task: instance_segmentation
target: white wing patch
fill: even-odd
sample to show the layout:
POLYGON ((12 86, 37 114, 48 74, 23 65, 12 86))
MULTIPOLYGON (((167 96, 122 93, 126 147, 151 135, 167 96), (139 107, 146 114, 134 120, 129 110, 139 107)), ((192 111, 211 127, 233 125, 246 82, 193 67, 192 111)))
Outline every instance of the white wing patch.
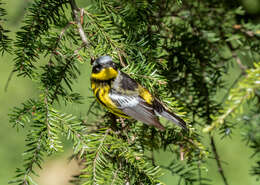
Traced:
POLYGON ((135 119, 145 123, 149 125, 153 125, 157 127, 157 128, 161 130, 165 130, 163 126, 160 123, 153 109, 152 105, 147 104, 143 99, 137 96, 129 96, 117 93, 118 92, 111 92, 110 91, 109 96, 114 103, 117 104, 118 108, 122 110, 122 112, 131 117, 135 119))
POLYGON ((109 93, 109 97, 113 100, 117 102, 122 109, 129 107, 133 107, 137 106, 139 102, 138 101, 138 97, 130 96, 126 96, 121 94, 109 93))

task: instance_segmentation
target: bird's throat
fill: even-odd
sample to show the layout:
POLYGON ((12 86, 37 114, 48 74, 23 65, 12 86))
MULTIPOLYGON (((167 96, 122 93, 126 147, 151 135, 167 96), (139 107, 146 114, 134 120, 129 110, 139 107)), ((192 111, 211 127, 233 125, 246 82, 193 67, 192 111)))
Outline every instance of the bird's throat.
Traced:
POLYGON ((119 72, 111 67, 107 68, 105 68, 100 71, 101 72, 96 73, 92 73, 91 76, 92 79, 102 81, 106 81, 116 78, 118 74, 118 73, 119 72))

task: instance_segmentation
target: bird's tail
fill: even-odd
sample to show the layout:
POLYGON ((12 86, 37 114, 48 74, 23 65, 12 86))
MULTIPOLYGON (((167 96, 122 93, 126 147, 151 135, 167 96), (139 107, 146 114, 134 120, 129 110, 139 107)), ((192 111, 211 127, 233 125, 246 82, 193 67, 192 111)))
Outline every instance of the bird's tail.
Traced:
POLYGON ((155 111, 155 113, 159 116, 165 117, 167 119, 175 123, 181 127, 185 130, 187 131, 188 129, 185 122, 178 116, 173 113, 169 112, 159 101, 160 100, 155 99, 153 103, 153 107, 155 111))
POLYGON ((172 113, 167 110, 165 110, 159 113, 159 114, 169 120, 175 123, 181 127, 186 130, 188 130, 186 124, 184 120, 183 120, 178 116, 172 113))

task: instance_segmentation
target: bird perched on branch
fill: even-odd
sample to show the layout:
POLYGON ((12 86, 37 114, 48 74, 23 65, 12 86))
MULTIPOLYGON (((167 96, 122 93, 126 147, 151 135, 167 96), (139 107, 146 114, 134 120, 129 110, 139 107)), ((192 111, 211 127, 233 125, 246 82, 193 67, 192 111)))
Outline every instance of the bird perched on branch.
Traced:
POLYGON ((148 125, 152 125, 159 129, 163 131, 165 130, 164 126, 158 121, 158 116, 161 116, 175 123, 181 127, 186 130, 187 129, 186 124, 182 119, 173 113, 169 112, 150 92, 139 84, 133 79, 129 76, 121 71, 117 69, 116 64, 112 60, 111 56, 101 56, 93 62, 91 77, 91 87, 96 97, 97 101, 114 114, 120 117, 127 118, 133 118, 142 122, 148 125))

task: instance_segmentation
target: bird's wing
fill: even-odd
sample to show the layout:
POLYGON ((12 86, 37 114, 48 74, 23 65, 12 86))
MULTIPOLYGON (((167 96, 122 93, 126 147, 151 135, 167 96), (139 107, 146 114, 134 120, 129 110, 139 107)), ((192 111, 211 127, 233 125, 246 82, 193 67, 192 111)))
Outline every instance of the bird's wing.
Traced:
POLYGON ((127 115, 135 119, 143 122, 149 125, 152 125, 156 127, 161 130, 165 130, 165 129, 160 123, 158 119, 153 110, 153 109, 152 105, 147 104, 143 99, 138 96, 134 96, 126 95, 114 92, 110 92, 109 95, 110 99, 117 105, 119 109, 127 115))

